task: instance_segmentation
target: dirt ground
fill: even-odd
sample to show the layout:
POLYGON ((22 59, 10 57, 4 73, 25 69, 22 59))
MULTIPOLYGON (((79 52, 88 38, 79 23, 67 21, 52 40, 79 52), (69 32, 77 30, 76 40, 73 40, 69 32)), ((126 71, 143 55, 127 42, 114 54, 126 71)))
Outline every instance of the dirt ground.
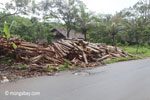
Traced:
POLYGON ((6 77, 9 81, 14 81, 18 79, 27 78, 36 77, 46 75, 54 75, 54 72, 48 72, 44 71, 46 72, 42 71, 44 72, 35 70, 29 68, 25 69, 20 69, 15 65, 9 65, 2 63, 0 63, 0 80, 2 80, 2 77, 6 77))

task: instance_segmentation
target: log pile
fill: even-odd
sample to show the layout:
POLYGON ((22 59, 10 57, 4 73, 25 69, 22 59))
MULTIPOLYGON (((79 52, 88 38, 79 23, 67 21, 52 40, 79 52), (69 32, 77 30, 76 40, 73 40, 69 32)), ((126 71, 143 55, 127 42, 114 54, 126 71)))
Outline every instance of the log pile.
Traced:
POLYGON ((62 40, 52 43, 52 45, 44 46, 40 44, 30 43, 32 42, 26 42, 20 39, 16 38, 10 38, 7 42, 6 38, 2 37, 0 39, 0 56, 11 57, 12 57, 18 62, 22 62, 28 64, 42 66, 50 65, 57 66, 65 63, 65 59, 66 60, 70 61, 70 64, 76 66, 81 66, 85 67, 87 66, 89 67, 98 65, 102 65, 104 60, 111 59, 116 59, 114 58, 133 56, 118 48, 119 47, 107 46, 106 44, 100 43, 92 43, 79 39, 75 40, 71 39, 62 40), (13 48, 12 43, 12 42, 16 44, 17 48, 15 49, 13 48))
POLYGON ((73 65, 78 66, 90 66, 102 65, 104 60, 113 59, 122 57, 126 57, 131 56, 131 57, 133 56, 129 54, 117 47, 109 46, 103 43, 92 43, 85 41, 84 41, 80 39, 76 40, 69 39, 67 40, 61 40, 56 42, 52 44, 52 48, 53 47, 55 52, 56 52, 57 57, 62 57, 69 60, 73 65))
POLYGON ((10 57, 15 59, 18 62, 20 62, 32 65, 42 65, 40 66, 47 64, 62 64, 64 63, 64 59, 62 58, 56 58, 55 53, 52 48, 52 46, 44 47, 34 43, 28 42, 26 42, 17 38, 12 38, 7 41, 6 38, 0 38, 0 56, 10 57), (12 42, 16 44, 17 48, 15 49, 13 48, 12 43, 12 42))

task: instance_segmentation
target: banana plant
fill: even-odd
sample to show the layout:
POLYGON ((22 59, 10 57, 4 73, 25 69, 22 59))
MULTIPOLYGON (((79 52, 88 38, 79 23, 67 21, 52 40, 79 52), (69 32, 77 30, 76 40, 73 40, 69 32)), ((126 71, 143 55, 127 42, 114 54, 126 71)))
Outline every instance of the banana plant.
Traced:
POLYGON ((7 22, 5 20, 4 25, 4 33, 6 34, 4 34, 7 40, 8 41, 10 37, 10 30, 9 30, 7 22))
MULTIPOLYGON (((6 21, 4 23, 4 34, 7 40, 7 44, 8 44, 10 36, 11 36, 10 31, 11 28, 14 22, 14 20, 12 23, 10 27, 8 27, 8 25, 6 21)), ((15 43, 13 42, 11 42, 12 45, 15 50, 17 47, 15 43)))

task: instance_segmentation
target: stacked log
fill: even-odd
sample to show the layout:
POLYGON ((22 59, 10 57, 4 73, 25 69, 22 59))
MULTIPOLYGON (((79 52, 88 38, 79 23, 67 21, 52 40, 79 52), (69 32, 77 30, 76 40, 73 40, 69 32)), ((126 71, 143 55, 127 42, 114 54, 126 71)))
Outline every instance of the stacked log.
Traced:
POLYGON ((62 58, 58 58, 54 55, 56 55, 54 50, 53 50, 51 46, 45 47, 39 45, 34 43, 28 42, 22 41, 24 40, 17 39, 13 38, 15 39, 9 39, 8 41, 4 38, 0 38, 0 55, 3 55, 7 57, 12 57, 18 62, 20 62, 28 64, 34 64, 43 65, 48 63, 53 64, 57 63, 58 64, 62 64, 64 63, 64 59, 62 58), (12 43, 12 42, 16 44, 17 48, 15 50, 13 47, 11 43, 12 43))
POLYGON ((104 59, 105 60, 118 58, 123 57, 133 56, 129 54, 117 47, 109 46, 105 45, 107 44, 101 43, 92 43, 79 39, 75 40, 62 40, 58 41, 55 43, 53 43, 52 48, 54 44, 56 48, 57 47, 61 49, 57 49, 56 51, 60 53, 60 58, 62 57, 69 60, 73 65, 80 66, 93 66, 101 64, 103 64, 104 59))
POLYGON ((65 39, 58 41, 51 44, 53 45, 43 46, 42 45, 29 42, 26 42, 20 39, 16 38, 12 38, 8 40, 5 39, 7 38, 1 37, 0 40, 0 56, 3 55, 7 57, 13 57, 16 61, 26 63, 26 64, 43 65, 43 66, 49 64, 53 65, 57 65, 64 64, 66 59, 67 60, 70 61, 70 64, 76 66, 82 66, 86 67, 87 66, 91 66, 102 65, 104 60, 131 56, 130 54, 129 54, 117 47, 109 46, 103 43, 92 43, 85 41, 81 39, 75 39, 77 40, 69 39, 63 40, 65 39), (17 48, 15 50, 14 47, 13 49, 12 42, 16 44, 17 48))

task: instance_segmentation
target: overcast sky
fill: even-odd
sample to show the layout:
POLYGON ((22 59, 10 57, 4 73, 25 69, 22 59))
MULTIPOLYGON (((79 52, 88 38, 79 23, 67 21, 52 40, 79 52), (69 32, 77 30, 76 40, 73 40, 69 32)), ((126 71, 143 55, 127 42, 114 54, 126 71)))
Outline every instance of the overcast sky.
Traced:
POLYGON ((133 5, 137 2, 139 1, 137 0, 81 0, 88 6, 86 7, 90 9, 89 10, 95 11, 99 13, 102 13, 109 14, 107 13, 111 14, 115 14, 117 10, 118 11, 119 11, 125 8, 129 7, 133 5))
MULTIPOLYGON (((123 9, 124 8, 130 7, 131 6, 135 4, 138 0, 82 0, 87 6, 88 9, 94 11, 98 13, 111 14, 115 14, 117 10, 118 11, 119 11, 123 9)), ((0 4, 2 2, 10 1, 8 0, 0 0, 0 4)), ((36 0, 38 1, 40 0, 36 0)))

